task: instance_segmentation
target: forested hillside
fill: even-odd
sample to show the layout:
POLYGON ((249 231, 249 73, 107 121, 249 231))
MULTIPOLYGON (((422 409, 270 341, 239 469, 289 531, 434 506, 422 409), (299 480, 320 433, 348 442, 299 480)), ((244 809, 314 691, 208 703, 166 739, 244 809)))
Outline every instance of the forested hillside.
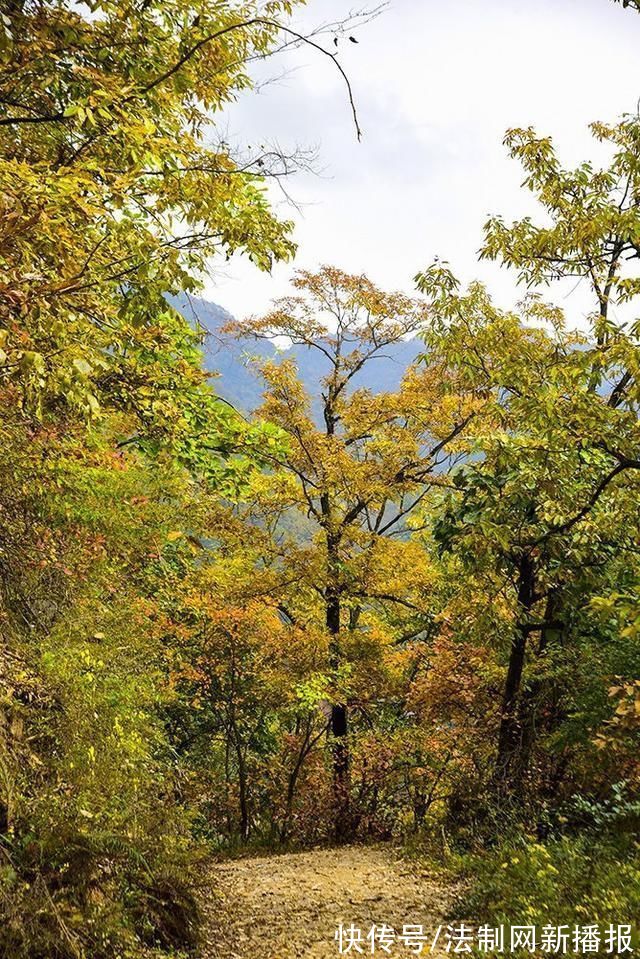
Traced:
MULTIPOLYGON (((399 877, 380 883, 398 915, 402 897, 432 889, 423 872, 437 872, 442 888, 432 899, 474 922, 610 926, 635 920, 640 902, 637 832, 640 812, 640 378, 640 118, 634 114, 591 125, 604 163, 564 164, 563 144, 530 127, 509 130, 504 143, 536 214, 510 222, 496 214, 485 223, 480 257, 508 268, 521 284, 521 305, 506 310, 479 281, 463 287, 453 265, 434 260, 397 291, 334 264, 292 270, 291 290, 250 319, 233 318, 197 296, 211 262, 238 252, 264 271, 296 254, 291 223, 275 213, 266 184, 282 171, 283 154, 236 156, 217 129, 217 118, 251 87, 250 66, 293 44, 308 44, 338 79, 345 109, 359 134, 357 107, 337 43, 357 42, 358 16, 306 36, 295 28, 290 0, 90 0, 9 0, 0 9, 0 637, 0 955, 15 959, 182 959, 203 953, 225 870, 210 861, 255 852, 386 843, 412 849, 416 886, 385 849, 359 855, 371 868, 356 903, 369 909, 379 867, 399 877), (591 298, 586 326, 574 331, 553 283, 578 280, 591 298)), ((246 903, 256 902, 239 866, 228 867, 246 903)), ((601 934, 592 954, 623 954, 601 934)), ((314 894, 339 887, 325 872, 314 894)), ((250 927, 253 917, 236 917, 226 930, 250 927)), ((322 869, 345 858, 325 853, 322 869)))
MULTIPOLYGON (((218 395, 244 413, 251 413, 262 403, 263 379, 252 359, 269 360, 284 359, 295 363, 299 378, 310 396, 316 414, 320 413, 319 398, 322 380, 330 370, 330 363, 327 357, 304 345, 291 344, 287 339, 276 343, 268 339, 257 342, 252 337, 234 338, 226 330, 234 318, 220 306, 194 296, 173 297, 170 301, 193 327, 201 331, 205 370, 214 372, 213 387, 218 395)), ((353 378, 352 388, 366 387, 377 393, 397 389, 405 371, 424 350, 424 343, 415 337, 391 344, 366 371, 359 371, 353 378)))

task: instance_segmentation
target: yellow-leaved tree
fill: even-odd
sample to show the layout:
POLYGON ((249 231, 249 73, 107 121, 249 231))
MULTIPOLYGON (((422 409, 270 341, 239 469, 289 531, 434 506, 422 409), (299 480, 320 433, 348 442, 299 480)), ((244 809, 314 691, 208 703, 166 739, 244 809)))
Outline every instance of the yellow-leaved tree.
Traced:
POLYGON ((355 379, 368 373, 389 348, 422 331, 428 320, 427 301, 378 289, 366 276, 354 276, 327 265, 316 272, 298 271, 293 283, 299 294, 278 300, 266 317, 230 325, 234 334, 259 338, 283 336, 314 355, 320 381, 319 407, 311 401, 289 360, 269 362, 260 367, 267 386, 260 414, 284 431, 286 451, 272 456, 273 472, 258 479, 249 513, 263 523, 297 514, 298 547, 282 546, 282 613, 294 620, 320 621, 328 637, 328 670, 331 682, 329 709, 332 750, 335 836, 341 841, 351 834, 354 822, 350 810, 350 661, 359 638, 373 634, 376 617, 394 625, 384 641, 401 643, 424 634, 431 622, 428 611, 429 565, 424 554, 405 535, 412 516, 432 491, 447 483, 447 468, 466 451, 469 428, 485 400, 481 377, 463 380, 435 353, 406 371, 397 390, 376 393, 355 379), (306 525, 309 549, 300 544, 300 516, 306 525))

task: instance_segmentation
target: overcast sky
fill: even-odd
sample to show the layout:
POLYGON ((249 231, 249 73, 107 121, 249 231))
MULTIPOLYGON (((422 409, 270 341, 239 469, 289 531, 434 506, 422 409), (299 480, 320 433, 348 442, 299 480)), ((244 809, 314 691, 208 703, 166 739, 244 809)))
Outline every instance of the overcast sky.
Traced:
MULTIPOLYGON (((501 306, 511 306, 518 298, 510 272, 476 261, 486 215, 500 212, 510 219, 535 210, 520 185, 522 174, 518 164, 507 157, 501 140, 507 127, 534 125, 541 134, 552 135, 564 162, 601 157, 586 128, 590 120, 614 120, 625 112, 635 112, 640 92, 640 15, 605 0, 391 0, 383 14, 357 32, 358 45, 340 41, 341 60, 351 79, 364 134, 361 143, 356 141, 344 88, 329 59, 308 49, 289 52, 269 62, 266 77, 286 72, 282 79, 246 96, 228 112, 229 138, 249 144, 277 140, 284 150, 296 145, 318 147, 320 175, 298 174, 286 183, 300 210, 284 206, 280 192, 273 192, 280 214, 295 219, 298 252, 295 264, 278 265, 269 277, 238 257, 223 267, 213 264, 205 295, 240 317, 266 309, 272 297, 285 293, 294 266, 312 268, 325 261, 352 272, 365 272, 384 288, 412 290, 411 277, 436 256, 449 261, 462 280, 485 279, 501 306)), ((344 0, 309 0, 306 9, 297 15, 296 24, 305 29, 346 15, 355 7, 344 0)), ((580 323, 588 307, 585 293, 554 290, 574 323, 580 323)))

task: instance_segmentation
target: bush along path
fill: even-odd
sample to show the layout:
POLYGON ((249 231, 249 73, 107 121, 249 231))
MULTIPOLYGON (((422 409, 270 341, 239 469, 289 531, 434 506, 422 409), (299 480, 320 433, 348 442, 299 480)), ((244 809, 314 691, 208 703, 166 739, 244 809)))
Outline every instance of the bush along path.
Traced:
POLYGON ((215 863, 206 877, 207 894, 203 896, 205 926, 202 959, 322 959, 341 955, 340 931, 342 927, 342 954, 370 954, 405 956, 418 954, 418 927, 422 926, 425 938, 422 954, 427 954, 436 931, 445 920, 455 892, 446 882, 423 868, 420 863, 401 858, 396 850, 382 846, 347 846, 335 848, 215 863), (372 951, 372 926, 376 940, 372 951), (410 926, 414 927, 412 944, 410 926))

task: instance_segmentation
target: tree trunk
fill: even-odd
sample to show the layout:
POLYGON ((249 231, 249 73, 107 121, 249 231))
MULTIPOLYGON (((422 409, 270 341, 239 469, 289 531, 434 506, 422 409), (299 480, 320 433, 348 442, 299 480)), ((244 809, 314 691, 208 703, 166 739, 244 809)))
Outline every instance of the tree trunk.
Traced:
POLYGON ((232 704, 229 711, 228 728, 227 734, 231 741, 236 756, 238 771, 238 794, 240 835, 243 842, 249 838, 250 824, 248 793, 248 782, 245 751, 238 729, 235 716, 235 709, 232 704))
POLYGON ((244 754, 240 745, 236 740, 236 752, 238 764, 239 799, 240 817, 240 830, 242 841, 246 842, 249 836, 249 829, 250 823, 247 790, 247 774, 244 754))
POLYGON ((285 806, 285 811, 279 834, 281 843, 287 842, 289 829, 293 814, 294 801, 297 782, 304 762, 307 755, 311 748, 311 721, 309 721, 305 735, 299 752, 296 761, 288 779, 287 792, 285 806))
MULTIPOLYGON (((521 764, 523 777, 528 772, 537 737, 540 724, 540 705, 544 695, 548 696, 549 689, 548 682, 541 678, 537 678, 529 684, 522 697, 520 707, 520 724, 522 732, 522 751, 521 764)), ((547 598, 543 624, 541 629, 540 640, 536 653, 536 658, 544 656, 549 646, 553 643, 557 642, 562 635, 562 626, 558 620, 560 609, 560 596, 557 589, 550 591, 547 598)))
POLYGON ((523 740, 521 722, 520 699, 528 636, 530 631, 530 616, 535 600, 535 572, 533 562, 530 557, 524 556, 520 559, 518 571, 518 619, 513 636, 503 698, 496 762, 494 774, 494 784, 499 797, 506 798, 518 793, 521 784, 523 740))
MULTIPOLYGON (((330 727, 332 743, 333 768, 334 838, 339 843, 347 840, 352 832, 350 809, 350 759, 348 741, 348 712, 346 703, 333 703, 331 709, 330 727)), ((325 592, 326 610, 326 625, 329 636, 329 666, 332 671, 337 671, 341 664, 341 653, 339 636, 341 624, 339 535, 333 527, 333 508, 330 496, 325 491, 320 498, 321 510, 326 524, 325 528, 327 540, 327 583, 325 592)), ((324 416, 327 437, 333 437, 338 419, 335 409, 336 389, 334 383, 329 389, 324 406, 324 416)))
POLYGON ((350 811, 350 761, 349 750, 346 738, 348 730, 347 704, 333 704, 331 718, 331 728, 333 740, 333 764, 335 815, 335 837, 338 842, 346 841, 351 833, 350 811))
MULTIPOLYGON (((331 709, 331 722, 330 727, 332 742, 333 770, 334 833, 337 842, 343 842, 348 839, 351 831, 350 822, 350 761, 348 742, 348 712, 346 703, 333 703, 331 709)), ((339 642, 341 611, 339 594, 336 589, 331 588, 327 590, 326 625, 331 638, 329 648, 331 670, 336 670, 340 667, 341 656, 339 642)))

